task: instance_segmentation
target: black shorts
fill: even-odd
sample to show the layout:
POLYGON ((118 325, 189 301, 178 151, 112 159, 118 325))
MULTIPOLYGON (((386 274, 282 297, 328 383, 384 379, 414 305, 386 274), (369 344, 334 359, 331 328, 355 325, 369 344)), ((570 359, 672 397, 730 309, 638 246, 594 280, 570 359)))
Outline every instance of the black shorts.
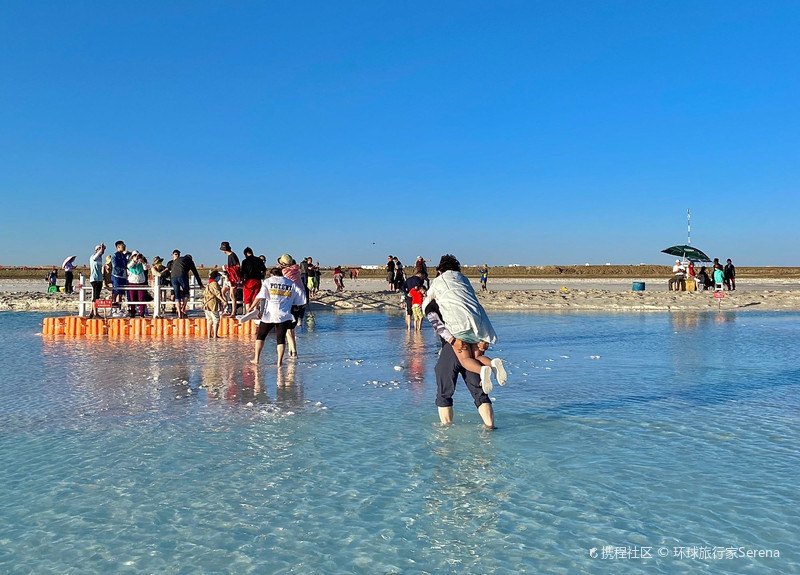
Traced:
POLYGON ((286 332, 290 329, 292 322, 288 321, 280 323, 269 323, 262 321, 259 325, 256 336, 256 340, 263 341, 274 327, 276 330, 276 345, 284 345, 286 342, 286 332))

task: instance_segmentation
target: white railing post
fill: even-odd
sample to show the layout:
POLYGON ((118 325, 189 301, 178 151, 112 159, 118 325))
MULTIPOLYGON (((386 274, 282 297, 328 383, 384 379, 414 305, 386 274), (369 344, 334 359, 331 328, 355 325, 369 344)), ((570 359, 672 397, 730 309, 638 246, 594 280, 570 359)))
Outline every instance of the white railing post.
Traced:
POLYGON ((195 309, 195 294, 197 285, 197 281, 194 273, 191 277, 191 286, 189 291, 190 293, 189 303, 189 307, 193 310, 195 309))
POLYGON ((85 311, 85 297, 82 278, 82 274, 80 277, 79 290, 79 310, 78 317, 84 317, 85 311))
POLYGON ((153 275, 153 280, 152 290, 153 294, 153 310, 152 317, 155 318, 159 317, 160 311, 160 276, 153 275))

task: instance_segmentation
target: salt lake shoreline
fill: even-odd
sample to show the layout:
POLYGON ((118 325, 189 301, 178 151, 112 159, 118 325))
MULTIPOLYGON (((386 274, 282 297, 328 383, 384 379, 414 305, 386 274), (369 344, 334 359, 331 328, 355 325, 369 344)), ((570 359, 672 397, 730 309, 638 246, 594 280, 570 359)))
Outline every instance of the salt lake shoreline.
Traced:
MULTIPOLYGON (((490 292, 480 292, 478 282, 473 282, 482 305, 488 310, 502 312, 554 312, 577 311, 618 312, 690 312, 745 311, 800 311, 800 281, 789 279, 748 279, 739 283, 736 291, 726 292, 721 300, 715 299, 713 292, 670 292, 666 290, 666 280, 647 281, 645 291, 633 291, 631 279, 513 279, 489 281, 490 292)), ((403 313, 400 292, 388 292, 386 282, 378 279, 359 279, 345 282, 346 289, 343 293, 324 288, 311 302, 310 310, 371 311, 391 313, 403 313)), ((77 313, 78 295, 45 293, 41 283, 22 280, 1 280, 0 285, 0 311, 59 312, 69 315, 77 313)))

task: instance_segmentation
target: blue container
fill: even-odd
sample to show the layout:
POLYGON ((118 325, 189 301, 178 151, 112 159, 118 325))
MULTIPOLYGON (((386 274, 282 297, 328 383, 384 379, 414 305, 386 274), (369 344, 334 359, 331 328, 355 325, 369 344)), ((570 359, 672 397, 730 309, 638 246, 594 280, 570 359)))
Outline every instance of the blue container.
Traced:
POLYGON ((632 286, 632 290, 635 291, 645 291, 645 282, 633 282, 632 286))

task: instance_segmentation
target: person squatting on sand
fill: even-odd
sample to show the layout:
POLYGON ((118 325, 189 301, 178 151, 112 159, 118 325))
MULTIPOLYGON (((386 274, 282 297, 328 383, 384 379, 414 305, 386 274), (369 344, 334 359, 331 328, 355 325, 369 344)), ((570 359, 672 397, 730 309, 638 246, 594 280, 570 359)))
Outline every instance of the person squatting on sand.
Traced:
POLYGON ((280 266, 270 269, 270 276, 266 279, 254 301, 247 308, 248 313, 260 306, 259 318, 261 320, 258 327, 252 364, 258 364, 266 337, 274 327, 276 333, 277 366, 282 366, 287 335, 294 322, 292 307, 306 305, 305 293, 301 286, 284 275, 280 266))
POLYGON ((427 318, 441 342, 441 350, 435 369, 437 388, 436 403, 441 424, 453 424, 453 394, 460 374, 472 397, 485 426, 490 429, 495 429, 492 402, 482 387, 479 375, 463 368, 455 354, 452 346, 446 342, 453 340, 452 334, 448 331, 442 320, 438 306, 435 301, 431 301, 424 309, 427 318))
POLYGON ((485 353, 491 343, 495 343, 497 338, 494 330, 469 281, 461 272, 460 262, 451 254, 442 255, 437 271, 439 275, 432 281, 423 306, 423 310, 432 301, 436 301, 446 327, 452 335, 450 342, 462 366, 468 371, 480 374, 481 385, 485 393, 489 393, 492 388, 491 376, 494 375, 499 385, 505 385, 507 376, 501 360, 488 358, 485 353))

